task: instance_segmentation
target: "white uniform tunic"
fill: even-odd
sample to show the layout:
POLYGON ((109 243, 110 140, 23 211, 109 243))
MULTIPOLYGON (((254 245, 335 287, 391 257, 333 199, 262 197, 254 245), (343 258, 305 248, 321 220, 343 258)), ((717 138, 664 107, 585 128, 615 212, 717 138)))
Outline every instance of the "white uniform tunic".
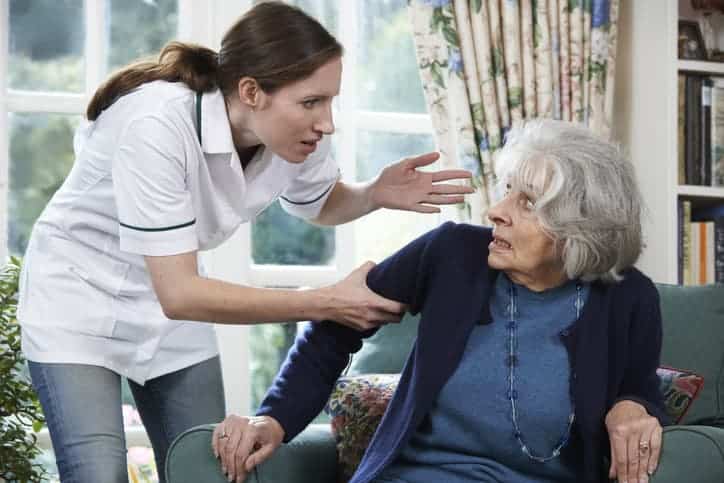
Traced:
POLYGON ((234 147, 223 98, 219 91, 204 94, 197 113, 198 96, 183 84, 158 81, 146 84, 114 102, 96 121, 80 126, 74 142, 76 160, 70 174, 35 224, 21 274, 18 319, 22 326, 22 346, 27 358, 36 362, 92 364, 106 367, 139 383, 187 367, 217 355, 218 351, 212 324, 196 322, 173 321, 166 318, 153 289, 143 256, 171 255, 214 248, 230 237, 242 222, 252 220, 278 197, 287 212, 307 219, 317 216, 340 173, 330 154, 330 141, 327 136, 305 163, 291 164, 266 149, 259 149, 244 171, 234 147))

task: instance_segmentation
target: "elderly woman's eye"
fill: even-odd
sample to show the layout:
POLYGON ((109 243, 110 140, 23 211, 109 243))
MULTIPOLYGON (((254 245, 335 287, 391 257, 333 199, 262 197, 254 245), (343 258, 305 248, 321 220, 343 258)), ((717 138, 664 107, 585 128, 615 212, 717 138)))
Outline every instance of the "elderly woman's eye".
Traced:
POLYGON ((522 195, 521 198, 521 203, 526 210, 531 211, 535 209, 535 202, 531 198, 526 195, 522 195))

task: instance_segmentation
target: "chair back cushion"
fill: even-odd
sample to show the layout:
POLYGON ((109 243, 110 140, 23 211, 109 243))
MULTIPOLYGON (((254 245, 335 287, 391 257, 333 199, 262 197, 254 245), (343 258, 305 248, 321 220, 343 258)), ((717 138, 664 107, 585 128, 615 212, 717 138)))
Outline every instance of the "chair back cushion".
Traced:
POLYGON ((365 374, 396 374, 401 372, 416 338, 419 317, 406 313, 399 324, 389 324, 379 329, 376 334, 365 341, 361 350, 354 354, 350 368, 347 374, 351 376, 365 374))
POLYGON ((680 422, 682 424, 724 424, 724 285, 692 286, 684 286, 657 284, 661 300, 661 307, 663 323, 663 339, 661 361, 662 365, 686 370, 702 377, 704 381, 703 387, 680 422))

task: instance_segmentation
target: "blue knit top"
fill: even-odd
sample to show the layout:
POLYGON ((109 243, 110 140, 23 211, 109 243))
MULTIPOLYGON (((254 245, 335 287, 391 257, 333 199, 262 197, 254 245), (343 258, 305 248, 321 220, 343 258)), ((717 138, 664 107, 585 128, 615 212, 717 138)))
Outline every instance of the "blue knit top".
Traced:
MULTIPOLYGON (((453 375, 444 386, 432 408, 398 457, 375 481, 379 483, 432 483, 504 482, 509 483, 576 482, 576 468, 565 466, 558 457, 544 463, 535 461, 524 454, 515 436, 508 390, 509 378, 509 312, 511 280, 502 272, 497 278, 491 300, 492 325, 476 325, 468 339, 463 357, 453 375)), ((570 369, 567 352, 561 340, 561 333, 575 321, 577 292, 575 282, 570 282, 543 292, 534 292, 515 284, 516 307, 515 324, 517 364, 515 370, 515 386, 517 394, 517 419, 522 436, 531 452, 540 456, 549 456, 565 433, 572 410, 569 381, 570 369)), ((585 303, 590 287, 584 283, 581 288, 581 301, 585 303)))

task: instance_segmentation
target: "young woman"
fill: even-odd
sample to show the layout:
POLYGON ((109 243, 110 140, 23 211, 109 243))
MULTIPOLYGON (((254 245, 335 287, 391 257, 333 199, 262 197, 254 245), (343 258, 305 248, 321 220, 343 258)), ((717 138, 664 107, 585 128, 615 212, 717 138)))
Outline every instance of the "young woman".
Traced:
POLYGON ((88 122, 76 135, 74 167, 35 225, 27 252, 21 283, 19 316, 23 329, 23 348, 45 413, 62 482, 126 482, 126 454, 120 402, 120 376, 127 376, 154 451, 162 482, 166 449, 176 435, 195 424, 218 421, 225 416, 222 381, 213 327, 197 321, 239 324, 327 318, 359 330, 399 319, 403 306, 372 293, 365 284, 368 263, 336 285, 308 291, 271 290, 241 286, 205 277, 196 253, 216 247, 278 198, 287 212, 320 224, 342 224, 382 207, 424 212, 438 211, 434 205, 460 202, 470 188, 434 182, 470 176, 466 171, 418 172, 415 168, 434 162, 436 153, 400 161, 384 170, 374 181, 356 185, 341 182, 337 165, 329 154, 333 123, 330 104, 340 89, 342 47, 318 22, 297 9, 274 1, 255 6, 227 32, 218 53, 202 47, 172 42, 162 50, 158 62, 136 63, 118 72, 97 90, 87 109, 88 122))

